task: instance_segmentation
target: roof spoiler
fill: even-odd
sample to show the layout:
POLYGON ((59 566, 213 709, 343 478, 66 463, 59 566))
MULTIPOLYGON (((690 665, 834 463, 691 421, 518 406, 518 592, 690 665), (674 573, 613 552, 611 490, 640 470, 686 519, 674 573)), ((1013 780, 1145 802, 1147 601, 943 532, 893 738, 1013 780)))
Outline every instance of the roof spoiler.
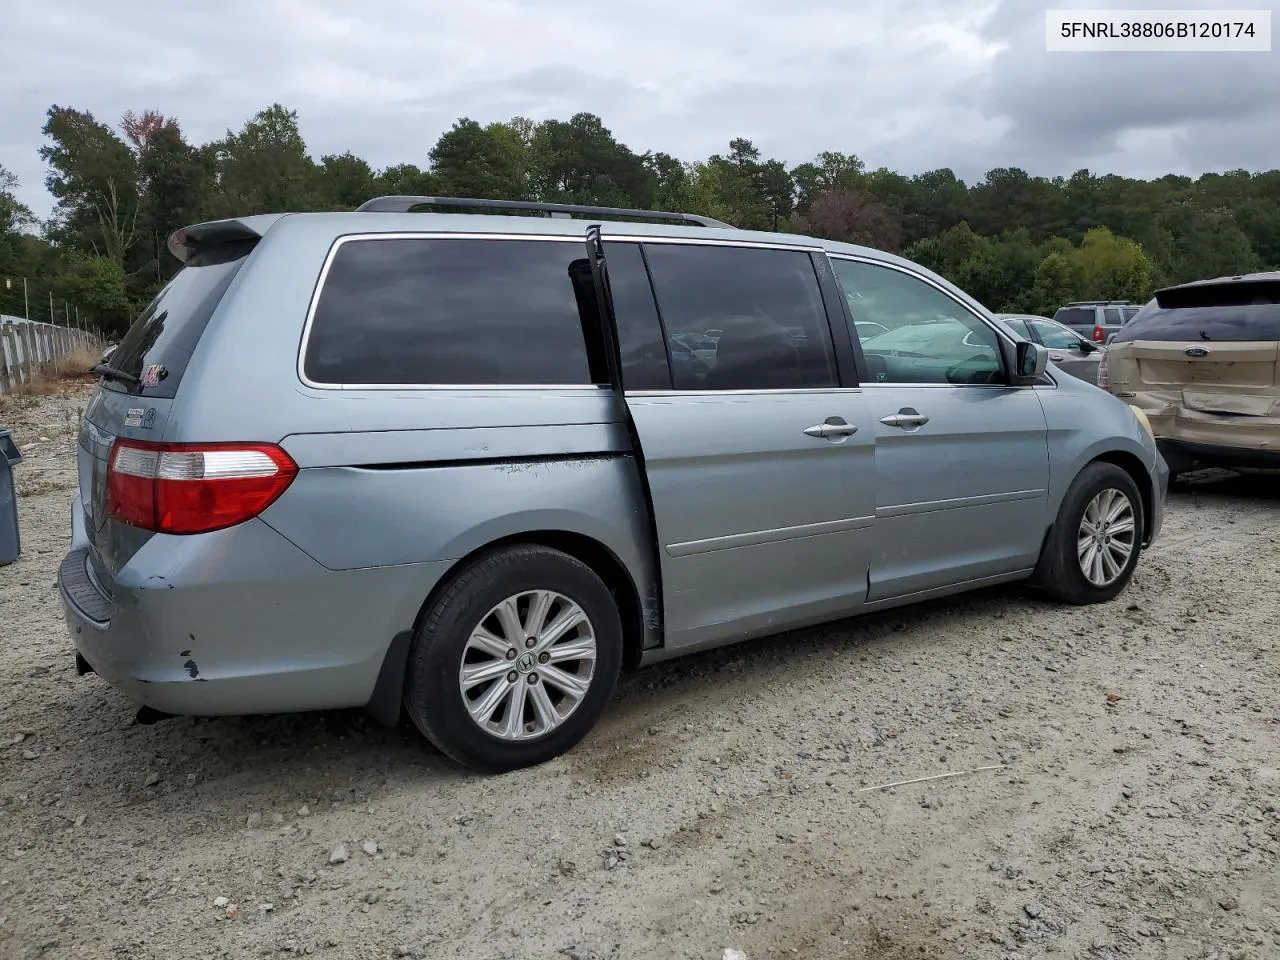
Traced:
POLYGON ((733 229, 732 225, 704 216, 686 213, 560 203, 468 198, 403 195, 374 197, 359 206, 356 212, 384 212, 405 213, 422 206, 479 210, 535 212, 558 218, 572 218, 574 214, 587 217, 606 219, 622 217, 665 222, 674 222, 708 227, 733 229))
POLYGON ((170 253, 183 263, 202 250, 228 242, 260 239, 283 214, 266 214, 206 222, 181 228, 170 235, 167 244, 170 253))

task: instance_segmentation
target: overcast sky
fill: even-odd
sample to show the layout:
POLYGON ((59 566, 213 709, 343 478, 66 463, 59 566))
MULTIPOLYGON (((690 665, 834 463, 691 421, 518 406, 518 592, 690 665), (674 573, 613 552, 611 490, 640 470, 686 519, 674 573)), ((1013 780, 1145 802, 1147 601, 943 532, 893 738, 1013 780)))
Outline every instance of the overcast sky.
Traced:
MULTIPOLYGON (((947 165, 971 183, 994 166, 1020 166, 1037 175, 1065 175, 1081 167, 1136 176, 1280 167, 1280 54, 1045 53, 1044 7, 1173 7, 1178 1, 1034 0, 553 0, 230 0, 188 5, 147 0, 14 0, 0 14, 0 163, 22 178, 22 198, 42 217, 51 209, 38 152, 45 112, 51 104, 77 107, 113 123, 127 110, 155 109, 178 118, 189 139, 200 143, 220 136, 275 100, 297 110, 312 155, 351 150, 376 166, 425 160, 436 138, 460 115, 486 122, 523 114, 536 120, 590 110, 635 151, 664 150, 685 159, 702 159, 738 135, 752 139, 765 155, 797 164, 828 148, 909 174, 947 165)), ((1200 8, 1262 7, 1275 1, 1198 0, 1200 8)))

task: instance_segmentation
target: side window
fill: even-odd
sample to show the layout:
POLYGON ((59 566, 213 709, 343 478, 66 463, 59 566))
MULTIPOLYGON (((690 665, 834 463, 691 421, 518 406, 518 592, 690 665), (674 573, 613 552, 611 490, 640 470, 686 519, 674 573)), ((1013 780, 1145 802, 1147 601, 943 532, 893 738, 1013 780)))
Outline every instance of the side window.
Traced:
POLYGON ((1050 322, 1032 320, 1031 322, 1044 345, 1052 349, 1077 349, 1080 342, 1079 338, 1069 330, 1050 322))
POLYGON ((1123 321, 1122 311, 1118 308, 1105 308, 1104 313, 1104 324, 1109 325, 1121 325, 1123 321))
POLYGON ((1021 318, 1012 318, 1004 321, 1005 326, 1015 334, 1023 339, 1034 341, 1034 338, 1028 329, 1027 321, 1021 318))
POLYGON ((960 303, 922 279, 890 267, 853 260, 832 259, 833 268, 847 298, 857 331, 857 324, 868 320, 888 328, 888 332, 869 339, 859 337, 872 383, 989 384, 1004 382, 998 335, 960 303))
POLYGON ((317 303, 303 361, 305 376, 316 383, 390 385, 589 385, 593 383, 575 285, 575 268, 586 261, 583 243, 526 240, 393 238, 353 240, 342 245, 333 259, 317 303))
POLYGON ((746 390, 823 388, 837 386, 832 343, 817 277, 807 252, 713 245, 662 244, 645 244, 645 250, 668 343, 674 390, 746 390))
POLYGON ((606 241, 605 247, 622 367, 623 387, 628 390, 670 390, 672 384, 667 352, 650 282, 639 243, 606 241))

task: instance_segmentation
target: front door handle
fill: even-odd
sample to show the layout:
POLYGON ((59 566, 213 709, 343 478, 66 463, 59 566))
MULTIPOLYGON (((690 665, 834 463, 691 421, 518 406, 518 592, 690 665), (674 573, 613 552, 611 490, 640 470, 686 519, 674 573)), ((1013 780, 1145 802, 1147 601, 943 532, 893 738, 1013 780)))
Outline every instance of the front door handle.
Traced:
POLYGON ((830 417, 823 423, 810 426, 804 429, 804 433, 810 437, 833 439, 852 435, 858 430, 857 426, 849 423, 839 417, 830 417))
POLYGON ((897 413, 881 418, 880 422, 886 425, 906 429, 916 428, 929 423, 929 417, 919 413, 912 408, 904 408, 897 413))

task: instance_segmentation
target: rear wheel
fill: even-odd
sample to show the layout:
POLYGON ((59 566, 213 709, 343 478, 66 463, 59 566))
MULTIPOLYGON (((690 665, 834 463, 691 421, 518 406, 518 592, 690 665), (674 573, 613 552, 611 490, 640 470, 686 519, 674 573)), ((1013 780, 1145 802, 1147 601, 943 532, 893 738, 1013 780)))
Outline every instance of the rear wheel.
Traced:
POLYGON ((418 729, 441 751, 464 765, 489 773, 540 764, 565 752, 583 738, 597 720, 616 685, 622 658, 622 631, 618 609, 609 588, 588 566, 560 551, 533 545, 501 549, 476 562, 449 584, 424 615, 410 655, 405 694, 406 709, 418 729))
POLYGON ((1036 577, 1037 584, 1044 592, 1064 602, 1082 605, 1109 601, 1121 593, 1131 580, 1140 553, 1145 520, 1140 492, 1132 477, 1123 469, 1111 463, 1093 462, 1083 469, 1072 484, 1063 500, 1053 531, 1045 547, 1036 577))

